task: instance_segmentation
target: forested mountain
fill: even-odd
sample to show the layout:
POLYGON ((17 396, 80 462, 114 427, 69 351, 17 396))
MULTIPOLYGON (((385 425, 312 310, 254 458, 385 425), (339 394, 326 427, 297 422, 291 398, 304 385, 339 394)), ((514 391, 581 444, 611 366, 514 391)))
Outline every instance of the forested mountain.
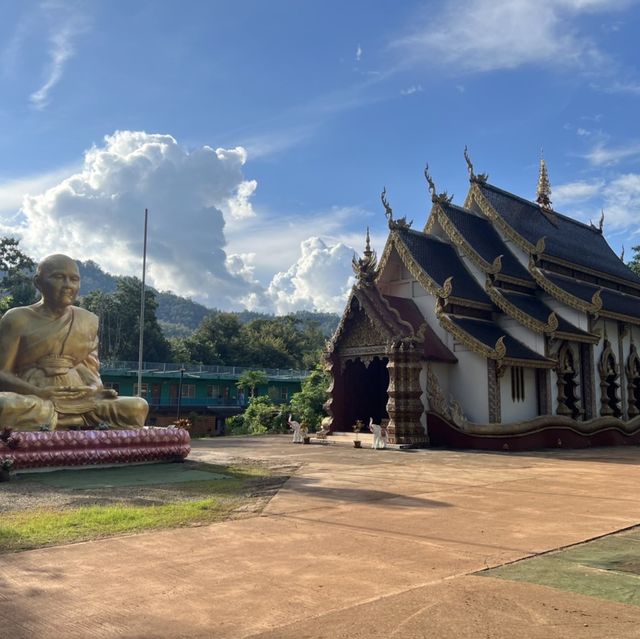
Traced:
MULTIPOLYGON (((171 360, 176 362, 248 366, 261 366, 273 368, 312 368, 318 360, 326 342, 336 328, 339 318, 336 314, 302 311, 283 317, 249 311, 227 312, 208 308, 203 305, 170 292, 160 292, 148 287, 146 298, 144 359, 148 361, 171 360)), ((82 304, 99 315, 101 322, 101 357, 106 360, 136 360, 137 353, 140 281, 136 278, 115 276, 105 272, 95 261, 79 263, 82 282, 82 304)))
MULTIPOLYGON (((221 313, 216 309, 211 309, 190 299, 179 296, 169 291, 161 292, 149 287, 154 294, 157 305, 156 317, 166 337, 186 337, 198 328, 206 316, 212 313, 221 313)), ((81 293, 84 297, 95 291, 110 294, 116 292, 119 277, 107 273, 94 261, 89 260, 85 262, 78 262, 82 281, 81 293)), ((331 336, 336 329, 339 319, 337 314, 306 311, 298 311, 291 315, 302 324, 316 323, 321 333, 327 338, 331 336)), ((245 310, 235 313, 241 325, 257 320, 269 320, 274 319, 274 315, 245 310)))

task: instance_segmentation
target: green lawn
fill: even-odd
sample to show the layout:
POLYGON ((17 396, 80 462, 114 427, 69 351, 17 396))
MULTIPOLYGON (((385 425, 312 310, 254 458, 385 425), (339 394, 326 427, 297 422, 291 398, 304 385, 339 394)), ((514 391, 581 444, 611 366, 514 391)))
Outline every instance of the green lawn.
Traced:
MULTIPOLYGON (((0 552, 9 552, 95 539, 122 534, 128 534, 173 527, 208 524, 228 518, 234 510, 252 501, 251 488, 255 482, 269 474, 265 469, 247 466, 224 467, 205 464, 191 464, 191 468, 184 470, 192 480, 177 482, 175 476, 167 477, 167 483, 151 479, 152 488, 162 490, 160 499, 166 503, 140 504, 140 491, 149 490, 148 483, 141 487, 139 474, 145 471, 145 467, 137 467, 137 483, 133 483, 131 498, 118 503, 106 498, 114 484, 114 468, 104 469, 105 485, 105 503, 100 503, 100 490, 96 491, 96 477, 100 477, 100 470, 90 470, 86 476, 93 490, 91 494, 98 495, 94 503, 53 508, 44 507, 3 513, 0 519, 0 552), (215 479, 193 479, 202 476, 215 479)), ((71 480, 61 483, 72 484, 73 488, 58 488, 66 495, 72 494, 81 496, 86 489, 82 484, 82 470, 67 471, 71 480)), ((60 483, 57 477, 47 481, 46 475, 34 473, 26 478, 16 479, 11 481, 26 481, 43 485, 60 483)), ((122 476, 131 475, 131 468, 122 467, 122 476)), ((148 466, 149 473, 157 473, 160 466, 148 466)), ((122 477, 118 484, 122 490, 122 477)), ((159 499, 154 492, 155 503, 159 499)))

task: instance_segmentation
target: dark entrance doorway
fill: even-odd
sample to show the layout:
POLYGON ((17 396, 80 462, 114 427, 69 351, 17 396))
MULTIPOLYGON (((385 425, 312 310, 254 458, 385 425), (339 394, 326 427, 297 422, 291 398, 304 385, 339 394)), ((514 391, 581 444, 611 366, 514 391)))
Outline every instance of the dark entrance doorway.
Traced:
POLYGON ((387 367, 388 358, 375 357, 367 366, 360 360, 349 360, 346 364, 343 376, 344 392, 345 418, 344 425, 345 429, 350 429, 358 419, 363 421, 366 428, 372 416, 375 424, 380 424, 382 419, 388 418, 386 407, 388 396, 389 375, 387 367))

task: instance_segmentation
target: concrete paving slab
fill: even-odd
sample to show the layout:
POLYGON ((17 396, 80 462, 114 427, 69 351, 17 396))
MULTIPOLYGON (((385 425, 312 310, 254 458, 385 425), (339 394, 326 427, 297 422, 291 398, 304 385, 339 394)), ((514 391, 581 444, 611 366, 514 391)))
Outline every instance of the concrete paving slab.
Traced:
POLYGON ((358 450, 340 446, 291 446, 288 437, 226 438, 194 441, 192 458, 217 463, 243 459, 265 460, 286 465, 300 464, 300 468, 259 517, 199 527, 159 532, 0 556, 0 626, 13 638, 155 637, 159 638, 328 637, 640 637, 640 608, 528 583, 473 576, 479 570, 600 535, 640 522, 637 486, 640 479, 640 448, 630 448, 520 455, 427 450, 411 452, 358 450))

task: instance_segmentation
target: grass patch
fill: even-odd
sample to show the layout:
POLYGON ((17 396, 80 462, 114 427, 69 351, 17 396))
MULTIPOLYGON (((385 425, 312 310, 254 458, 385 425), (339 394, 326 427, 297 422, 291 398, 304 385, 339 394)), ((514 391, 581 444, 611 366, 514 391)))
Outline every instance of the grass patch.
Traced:
MULTIPOLYGON (((12 552, 42 547, 103 538, 118 535, 185 526, 208 524, 228 519, 234 511, 258 504, 257 498, 252 497, 252 491, 265 478, 272 479, 270 471, 264 467, 246 466, 222 466, 190 462, 192 467, 204 472, 199 474, 225 478, 185 481, 149 486, 135 485, 119 489, 117 504, 113 499, 113 488, 107 485, 101 490, 95 488, 95 470, 91 477, 91 489, 84 489, 78 481, 73 488, 56 488, 56 496, 67 500, 60 507, 41 506, 2 513, 0 520, 0 552, 12 552), (145 499, 154 503, 144 503, 145 499)), ((23 481, 23 485, 29 484, 31 489, 39 484, 36 474, 23 481)), ((21 483, 18 479, 8 485, 21 483)))

